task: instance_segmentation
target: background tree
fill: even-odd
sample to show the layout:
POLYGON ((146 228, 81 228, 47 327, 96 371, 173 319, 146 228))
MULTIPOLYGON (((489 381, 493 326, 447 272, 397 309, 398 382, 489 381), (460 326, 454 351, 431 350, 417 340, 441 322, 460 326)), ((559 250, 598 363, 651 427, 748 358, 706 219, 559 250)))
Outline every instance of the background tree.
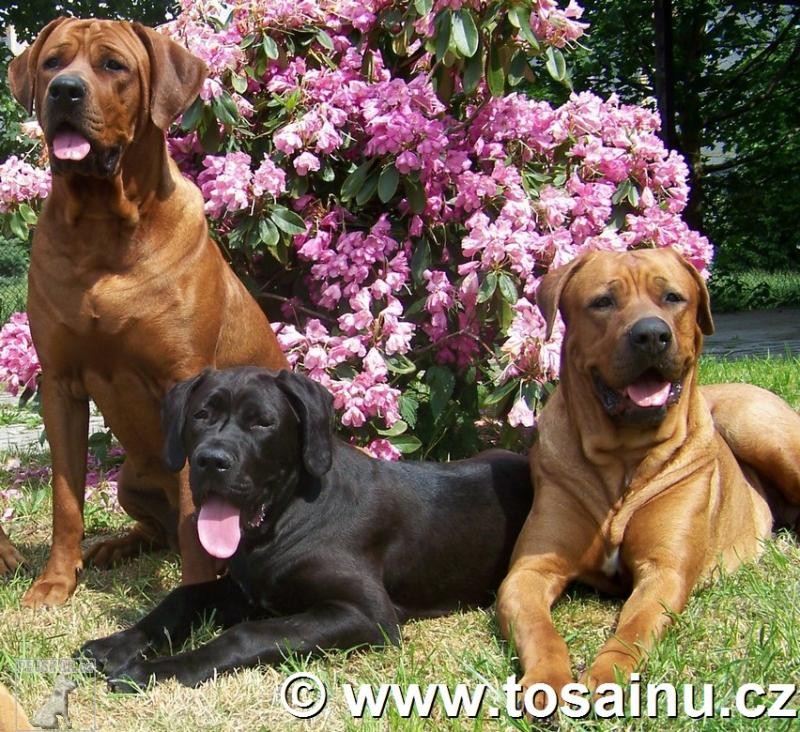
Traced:
POLYGON ((685 216, 691 225, 707 233, 718 248, 716 262, 718 270, 748 267, 783 268, 798 265, 796 218, 800 205, 800 120, 797 110, 800 76, 795 70, 800 56, 800 8, 797 3, 703 0, 588 0, 583 3, 591 29, 574 69, 574 86, 606 94, 617 93, 625 102, 640 103, 661 99, 662 132, 666 145, 683 153, 690 167, 692 192, 685 216), (657 46, 656 28, 660 25, 665 46, 657 46))
POLYGON ((49 0, 15 0, 0 7, 0 29, 12 24, 20 38, 32 38, 44 24, 57 17, 63 15, 78 17, 99 17, 132 20, 137 20, 149 25, 157 25, 177 14, 179 4, 178 0, 64 0, 53 2, 49 0))

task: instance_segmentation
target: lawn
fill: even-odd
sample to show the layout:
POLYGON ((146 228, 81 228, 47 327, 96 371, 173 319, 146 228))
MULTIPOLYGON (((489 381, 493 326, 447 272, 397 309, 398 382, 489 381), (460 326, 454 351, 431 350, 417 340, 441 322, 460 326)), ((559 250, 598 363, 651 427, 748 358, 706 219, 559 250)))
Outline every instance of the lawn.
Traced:
MULTIPOLYGON (((340 687, 346 683, 445 684, 451 688, 461 682, 498 689, 508 676, 519 672, 511 650, 500 640, 492 611, 471 610, 445 618, 411 623, 404 629, 402 646, 382 651, 331 654, 319 659, 289 659, 282 667, 244 670, 189 690, 169 681, 137 697, 110 694, 101 680, 87 676, 69 699, 74 729, 131 730, 282 730, 286 729, 343 730, 463 730, 526 729, 525 724, 502 713, 498 720, 487 718, 489 706, 504 707, 501 697, 489 693, 479 719, 446 719, 438 706, 429 719, 402 719, 390 704, 382 720, 352 720, 340 687), (319 717, 307 722, 295 721, 281 706, 278 699, 281 683, 297 669, 309 669, 329 686, 329 704, 319 717)), ((701 589, 655 651, 642 674, 642 681, 695 685, 699 695, 702 683, 715 685, 715 708, 732 707, 735 689, 743 683, 797 683, 800 674, 800 545, 795 537, 784 532, 768 543, 760 561, 701 589)), ((55 678, 46 659, 67 659, 82 642, 130 624, 178 582, 179 568, 175 555, 145 555, 112 571, 85 570, 75 597, 64 608, 34 613, 20 607, 20 600, 33 578, 22 571, 0 585, 0 680, 16 693, 28 713, 34 712, 46 697, 55 678)), ((555 623, 568 640, 576 674, 584 668, 612 630, 621 603, 577 586, 555 605, 555 623)), ((774 390, 800 409, 800 358, 752 359, 725 362, 707 358, 701 364, 702 381, 750 381, 774 390)), ((14 517, 4 525, 34 569, 42 567, 49 538, 48 486, 31 470, 32 477, 12 503, 14 517)), ((619 730, 710 729, 743 730, 790 729, 798 720, 737 718, 696 722, 685 717, 669 720, 663 710, 659 719, 561 721, 563 729, 619 730)), ((104 506, 99 493, 87 503, 87 534, 90 540, 119 531, 126 519, 104 506)), ((4 455, 5 475, 0 486, 7 487, 19 462, 32 468, 47 462, 47 456, 34 451, 19 455, 4 455)), ((205 626, 191 642, 207 641, 214 629, 205 626)), ((800 704, 797 694, 789 706, 796 710, 800 704)))

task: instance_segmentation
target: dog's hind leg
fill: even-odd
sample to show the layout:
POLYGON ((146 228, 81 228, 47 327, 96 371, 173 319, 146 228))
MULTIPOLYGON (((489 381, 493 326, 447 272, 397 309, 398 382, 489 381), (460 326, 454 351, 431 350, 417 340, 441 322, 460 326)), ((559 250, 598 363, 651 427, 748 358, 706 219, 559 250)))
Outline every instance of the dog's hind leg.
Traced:
POLYGON ((129 558, 137 556, 142 552, 170 548, 177 549, 177 534, 178 512, 167 500, 166 490, 175 491, 176 478, 170 474, 139 476, 129 459, 122 466, 118 482, 118 499, 125 512, 138 521, 127 534, 96 542, 87 551, 84 562, 100 567, 107 567, 129 558))
POLYGON ((780 491, 784 500, 793 506, 800 508, 800 415, 778 396, 764 389, 747 384, 718 384, 702 387, 701 391, 711 410, 715 426, 738 460, 752 467, 768 485, 780 491))

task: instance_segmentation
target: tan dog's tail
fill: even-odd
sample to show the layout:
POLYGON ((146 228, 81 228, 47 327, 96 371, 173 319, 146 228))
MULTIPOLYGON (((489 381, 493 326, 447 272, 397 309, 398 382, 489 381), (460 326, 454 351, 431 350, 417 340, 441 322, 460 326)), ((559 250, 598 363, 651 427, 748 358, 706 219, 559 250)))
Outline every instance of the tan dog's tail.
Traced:
POLYGON ((24 711, 15 699, 4 686, 0 685, 0 732, 16 732, 22 730, 34 730, 24 711))

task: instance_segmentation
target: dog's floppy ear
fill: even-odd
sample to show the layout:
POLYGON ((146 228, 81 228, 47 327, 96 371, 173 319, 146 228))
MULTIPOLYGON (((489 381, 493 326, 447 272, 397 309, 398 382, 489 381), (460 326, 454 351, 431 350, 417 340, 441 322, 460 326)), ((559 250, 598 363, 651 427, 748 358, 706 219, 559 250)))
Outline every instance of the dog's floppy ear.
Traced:
POLYGON ((133 23, 132 27, 147 51, 150 61, 150 116, 153 122, 159 129, 166 131, 177 116, 186 110, 198 95, 208 72, 205 63, 179 44, 154 30, 138 23, 133 23))
POLYGON ((35 84, 39 55, 42 47, 48 38, 55 29, 69 18, 61 16, 47 24, 39 34, 34 43, 11 61, 8 70, 8 78, 11 91, 13 96, 26 110, 28 115, 32 114, 36 93, 35 84))
POLYGON ((190 397, 200 384, 212 370, 206 369, 193 378, 180 382, 171 388, 162 400, 161 409, 161 426, 164 437, 163 460, 170 471, 177 472, 183 468, 187 458, 183 443, 182 435, 186 420, 188 404, 190 397))
POLYGON ((556 316, 558 312, 562 294, 566 285, 575 272, 586 263, 593 253, 591 252, 580 256, 565 265, 550 271, 543 276, 535 294, 536 304, 539 308, 546 322, 546 329, 545 340, 549 340, 552 334, 556 316))
POLYGON ((319 383, 308 377, 283 370, 276 376, 275 383, 289 399, 300 420, 303 440, 303 461, 307 471, 313 476, 320 477, 330 470, 332 463, 333 437, 333 398, 329 391, 319 383))
POLYGON ((680 261, 683 266, 692 276, 697 286, 699 297, 697 313, 697 323, 704 335, 712 335, 715 330, 710 303, 710 297, 706 282, 695 267, 684 257, 674 250, 671 250, 680 261))

